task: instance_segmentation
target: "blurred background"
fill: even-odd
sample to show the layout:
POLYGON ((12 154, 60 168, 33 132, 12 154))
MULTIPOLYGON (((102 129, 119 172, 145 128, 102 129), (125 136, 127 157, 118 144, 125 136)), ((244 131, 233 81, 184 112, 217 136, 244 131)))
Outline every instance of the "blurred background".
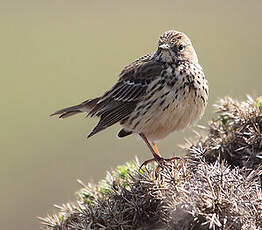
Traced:
MULTIPOLYGON (((0 176, 0 221, 1 229, 16 230, 40 229, 40 225, 36 217, 54 213, 53 204, 61 204, 75 199, 74 193, 81 187, 75 180, 80 179, 86 183, 99 181, 110 170, 123 162, 133 160, 136 154, 141 161, 151 158, 151 154, 145 145, 134 136, 119 140, 115 136, 120 127, 116 125, 100 133, 87 141, 86 137, 96 123, 97 119, 87 119, 80 115, 62 121, 48 115, 58 109, 75 104, 87 99, 100 95, 114 84, 118 74, 124 66, 138 57, 155 50, 159 35, 166 30, 173 29, 185 32, 191 38, 209 82, 210 92, 209 104, 204 117, 198 124, 206 125, 207 120, 212 118, 212 105, 218 98, 228 95, 241 100, 247 95, 261 95, 262 76, 261 71, 262 32, 261 28, 262 16, 262 1, 219 0, 155 1, 108 1, 104 0, 98 1, 83 0, 73 1, 51 0, 40 1, 34 0, 21 0, 6 1, 0 0, 0 63, 1 128, 0 137, 1 147, 0 176)), ((184 139, 194 136, 191 128, 183 132, 175 133, 159 143, 159 148, 164 157, 184 153, 176 145, 184 143, 184 139)))

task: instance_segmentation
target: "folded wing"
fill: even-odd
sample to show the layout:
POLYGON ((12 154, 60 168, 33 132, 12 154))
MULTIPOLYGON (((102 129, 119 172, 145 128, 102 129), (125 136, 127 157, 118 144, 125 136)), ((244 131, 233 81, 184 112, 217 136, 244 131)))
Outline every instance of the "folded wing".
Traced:
POLYGON ((100 121, 97 125, 89 135, 88 138, 94 135, 98 132, 126 118, 135 110, 137 103, 143 99, 148 86, 156 77, 160 75, 162 68, 160 63, 156 62, 152 59, 152 55, 145 55, 129 65, 123 69, 123 70, 120 74, 118 82, 108 91, 103 95, 97 103, 95 107, 88 113, 88 116, 96 116, 100 117, 100 121))

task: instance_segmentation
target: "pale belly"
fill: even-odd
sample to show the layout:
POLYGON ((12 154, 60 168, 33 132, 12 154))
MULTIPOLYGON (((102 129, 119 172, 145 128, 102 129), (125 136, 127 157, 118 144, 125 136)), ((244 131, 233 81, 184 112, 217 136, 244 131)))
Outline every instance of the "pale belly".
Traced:
POLYGON ((143 133, 150 141, 154 141, 162 139, 171 133, 178 130, 182 130, 189 126, 191 126, 199 120, 202 116, 205 108, 205 104, 201 98, 195 95, 195 93, 191 91, 186 93, 186 96, 182 94, 176 97, 171 93, 166 97, 164 103, 161 104, 162 100, 159 96, 160 95, 156 96, 157 101, 148 109, 146 107, 141 110, 139 117, 135 113, 133 117, 131 115, 129 122, 123 125, 126 128, 136 133, 143 133), (135 115, 136 119, 134 119, 135 115))

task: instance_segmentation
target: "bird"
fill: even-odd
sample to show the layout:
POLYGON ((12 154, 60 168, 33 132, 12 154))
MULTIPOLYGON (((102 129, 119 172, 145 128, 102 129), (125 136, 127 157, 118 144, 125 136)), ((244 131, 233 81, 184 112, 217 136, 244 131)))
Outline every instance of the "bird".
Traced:
POLYGON ((138 134, 146 144, 153 155, 153 158, 146 161, 141 165, 154 161, 160 164, 167 159, 163 158, 160 154, 156 146, 156 142, 164 138, 174 131, 182 130, 195 124, 203 116, 208 100, 208 83, 202 68, 198 62, 198 57, 189 37, 185 33, 174 30, 170 30, 163 33, 159 39, 156 51, 152 53, 144 55, 122 69, 119 75, 116 83, 102 95, 85 101, 77 105, 59 110, 50 116, 59 115, 59 118, 64 118, 81 113, 86 113, 88 117, 98 117, 100 120, 88 136, 88 139, 101 131, 119 122, 122 128, 118 133, 119 139, 133 134, 138 134))

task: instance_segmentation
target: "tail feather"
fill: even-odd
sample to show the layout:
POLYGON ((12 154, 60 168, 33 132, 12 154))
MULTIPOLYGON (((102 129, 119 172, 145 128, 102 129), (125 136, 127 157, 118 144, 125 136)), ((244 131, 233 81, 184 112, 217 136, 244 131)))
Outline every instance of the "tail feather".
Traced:
POLYGON ((92 99, 85 101, 78 105, 73 106, 59 110, 49 116, 59 115, 59 118, 64 118, 80 113, 85 112, 89 112, 97 103, 100 99, 101 98, 94 98, 96 99, 92 99))

